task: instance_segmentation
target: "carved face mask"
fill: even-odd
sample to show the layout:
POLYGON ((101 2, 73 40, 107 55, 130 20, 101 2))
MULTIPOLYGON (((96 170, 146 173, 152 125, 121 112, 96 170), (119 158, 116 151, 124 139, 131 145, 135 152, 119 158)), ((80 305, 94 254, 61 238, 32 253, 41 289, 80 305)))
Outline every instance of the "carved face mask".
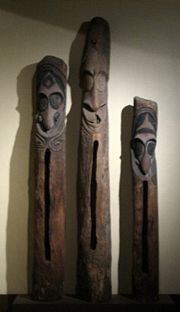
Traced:
POLYGON ((82 106, 82 110, 83 124, 88 132, 98 132, 99 128, 103 125, 106 119, 107 115, 107 87, 109 72, 110 44, 110 33, 108 24, 103 20, 97 17, 93 22, 89 24, 84 51, 82 59, 81 68, 81 87, 83 91, 82 106))
POLYGON ((83 107, 82 109, 84 118, 85 118, 87 123, 91 126, 97 127, 101 125, 101 124, 105 119, 106 115, 107 87, 107 78, 105 73, 100 71, 101 72, 94 73, 88 70, 84 70, 82 77, 82 88, 84 92, 83 95, 83 107))
POLYGON ((37 105, 38 115, 38 121, 43 131, 47 132, 53 128, 56 124, 60 122, 64 122, 65 107, 64 100, 64 95, 61 88, 60 87, 58 82, 54 76, 49 71, 43 78, 39 86, 38 93, 37 105))
POLYGON ((133 149, 136 160, 136 162, 141 171, 143 175, 147 175, 148 174, 152 164, 154 158, 154 154, 156 145, 156 136, 155 115, 150 112, 142 112, 136 117, 135 126, 134 137, 132 143, 132 149, 133 149))

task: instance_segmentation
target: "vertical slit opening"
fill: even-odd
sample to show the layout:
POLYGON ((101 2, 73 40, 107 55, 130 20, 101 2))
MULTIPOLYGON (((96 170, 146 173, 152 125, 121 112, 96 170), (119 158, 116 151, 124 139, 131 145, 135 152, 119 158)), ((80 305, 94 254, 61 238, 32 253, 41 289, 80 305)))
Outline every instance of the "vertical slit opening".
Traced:
POLYGON ((51 154, 49 149, 47 149, 45 153, 45 168, 44 191, 45 209, 45 215, 44 219, 45 225, 44 241, 45 249, 45 259, 49 261, 51 260, 51 250, 49 234, 49 228, 50 210, 50 186, 49 188, 50 180, 50 158, 51 154))
POLYGON ((147 181, 143 181, 143 216, 142 233, 142 270, 144 273, 148 273, 148 183, 147 181))
POLYGON ((98 145, 98 141, 94 141, 93 148, 93 161, 92 165, 91 182, 91 201, 90 199, 91 207, 91 249, 95 250, 96 248, 97 243, 96 230, 96 206, 97 188, 96 174, 97 166, 97 155, 98 145))

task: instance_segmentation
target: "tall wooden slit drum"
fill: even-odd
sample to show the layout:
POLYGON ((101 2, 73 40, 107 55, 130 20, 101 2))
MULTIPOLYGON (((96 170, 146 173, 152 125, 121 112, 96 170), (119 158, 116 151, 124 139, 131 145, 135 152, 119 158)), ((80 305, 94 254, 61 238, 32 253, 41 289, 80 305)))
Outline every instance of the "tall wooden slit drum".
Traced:
POLYGON ((35 181, 35 189, 34 222, 35 226, 34 235, 34 257, 32 287, 32 298, 36 300, 56 300, 62 297, 63 293, 64 271, 64 238, 65 216, 65 185, 66 181, 65 172, 65 117, 66 95, 66 83, 67 67, 63 60, 52 56, 47 56, 37 65, 36 78, 37 91, 36 98, 36 112, 33 127, 33 132, 35 155, 34 167, 35 181))
POLYGON ((108 149, 108 120, 107 97, 107 87, 109 75, 110 41, 110 32, 108 22, 99 17, 92 19, 89 25, 81 66, 80 77, 80 83, 82 90, 82 112, 80 134, 79 165, 78 186, 78 253, 77 292, 79 297, 90 302, 105 302, 109 300, 111 296, 111 244, 110 221, 110 201, 109 178, 108 149))

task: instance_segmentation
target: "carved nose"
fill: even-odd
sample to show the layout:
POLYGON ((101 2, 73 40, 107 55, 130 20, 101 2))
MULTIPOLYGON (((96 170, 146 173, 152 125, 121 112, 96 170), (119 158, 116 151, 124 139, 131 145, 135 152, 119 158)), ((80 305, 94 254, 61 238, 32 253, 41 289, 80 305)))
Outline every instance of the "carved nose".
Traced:
POLYGON ((95 87, 94 87, 92 91, 92 108, 94 112, 98 112, 97 111, 99 107, 99 103, 98 105, 99 100, 99 96, 97 91, 95 87))
POLYGON ((94 100, 93 98, 85 97, 83 102, 84 108, 85 108, 89 111, 92 112, 96 112, 98 109, 98 107, 94 101, 94 100))
POLYGON ((99 107, 96 102, 93 104, 93 111, 96 112, 97 112, 99 107))
POLYGON ((142 159, 141 160, 140 164, 141 168, 142 171, 145 176, 149 171, 150 167, 151 164, 149 155, 147 153, 146 151, 142 159))
POLYGON ((44 129, 47 131, 49 130, 54 126, 55 122, 54 117, 54 113, 50 107, 42 114, 42 119, 43 119, 42 121, 44 129))
POLYGON ((84 101, 85 106, 88 110, 93 112, 97 112, 97 111, 99 108, 99 96, 97 90, 96 91, 94 87, 91 91, 85 93, 84 96, 83 103, 84 101))

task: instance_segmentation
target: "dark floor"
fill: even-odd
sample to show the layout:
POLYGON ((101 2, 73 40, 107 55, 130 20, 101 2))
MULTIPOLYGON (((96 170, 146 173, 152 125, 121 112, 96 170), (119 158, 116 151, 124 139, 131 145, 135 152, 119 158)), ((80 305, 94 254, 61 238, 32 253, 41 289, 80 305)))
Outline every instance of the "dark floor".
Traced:
POLYGON ((95 309, 102 311, 111 311, 115 310, 120 312, 123 311, 134 311, 137 307, 139 312, 142 308, 142 311, 180 311, 180 295, 160 295, 158 301, 154 303, 151 302, 147 303, 142 303, 133 299, 131 296, 124 296, 113 295, 112 300, 105 304, 89 304, 88 302, 82 301, 78 299, 74 296, 64 296, 62 300, 58 301, 45 303, 33 301, 28 296, 22 295, 0 295, 0 312, 11 312, 22 311, 26 312, 33 311, 42 311, 46 312, 67 311, 69 312, 74 311, 86 311, 84 312, 92 311, 95 309))

